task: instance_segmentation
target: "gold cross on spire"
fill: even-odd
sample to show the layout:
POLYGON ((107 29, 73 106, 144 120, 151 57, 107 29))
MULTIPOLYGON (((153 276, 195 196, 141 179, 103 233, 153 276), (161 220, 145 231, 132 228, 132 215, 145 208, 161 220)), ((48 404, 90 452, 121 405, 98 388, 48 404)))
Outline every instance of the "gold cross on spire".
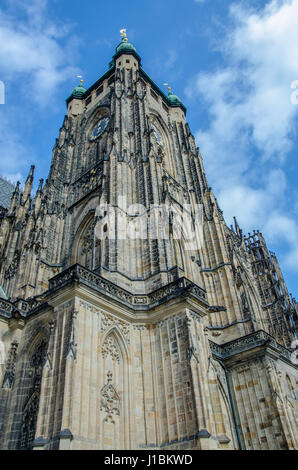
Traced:
POLYGON ((121 35, 122 39, 122 41, 126 42, 128 41, 126 31, 127 31, 126 28, 124 28, 120 30, 121 35))
POLYGON ((164 86, 167 86, 168 91, 170 92, 172 88, 171 89, 171 85, 170 87, 168 83, 164 83, 164 86))
POLYGON ((82 75, 79 75, 76 77, 80 79, 80 84, 82 87, 83 83, 83 79, 82 75))

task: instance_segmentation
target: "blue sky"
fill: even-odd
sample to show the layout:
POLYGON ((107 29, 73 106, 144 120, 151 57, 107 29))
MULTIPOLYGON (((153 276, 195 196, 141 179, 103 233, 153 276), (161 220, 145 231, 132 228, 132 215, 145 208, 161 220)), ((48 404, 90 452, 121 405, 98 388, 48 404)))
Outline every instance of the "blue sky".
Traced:
POLYGON ((297 297, 298 249, 297 125, 298 119, 298 105, 290 98, 297 95, 290 85, 298 79, 298 0, 255 0, 245 1, 215 0, 133 0, 104 2, 99 0, 2 0, 0 6, 0 80, 5 83, 5 104, 0 106, 0 173, 14 181, 25 179, 31 164, 36 164, 36 180, 47 177, 51 159, 51 152, 65 113, 65 100, 77 82, 76 76, 82 73, 87 88, 105 72, 120 38, 119 30, 126 26, 129 40, 134 43, 142 59, 143 68, 162 89, 164 82, 169 82, 187 108, 187 119, 203 155, 209 182, 218 198, 228 224, 236 214, 245 232, 261 229, 270 247, 278 256, 290 291, 297 297))

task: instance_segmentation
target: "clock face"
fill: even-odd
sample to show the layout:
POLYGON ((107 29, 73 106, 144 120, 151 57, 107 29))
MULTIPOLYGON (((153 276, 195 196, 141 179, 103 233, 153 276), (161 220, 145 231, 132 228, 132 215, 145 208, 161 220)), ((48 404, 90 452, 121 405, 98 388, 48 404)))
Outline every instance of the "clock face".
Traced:
POLYGON ((105 118, 100 119, 91 131, 89 135, 89 140, 92 141, 98 138, 105 130, 108 124, 109 120, 109 118, 107 117, 103 117, 105 118))
POLYGON ((164 144, 163 138, 162 135, 158 129, 154 126, 152 126, 155 139, 158 145, 163 146, 164 144))

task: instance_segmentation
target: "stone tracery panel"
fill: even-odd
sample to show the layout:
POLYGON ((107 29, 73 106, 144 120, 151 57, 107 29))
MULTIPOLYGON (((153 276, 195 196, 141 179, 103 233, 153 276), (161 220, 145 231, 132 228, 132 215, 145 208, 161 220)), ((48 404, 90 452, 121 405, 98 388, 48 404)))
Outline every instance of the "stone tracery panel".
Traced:
POLYGON ((115 425, 115 417, 120 415, 120 399, 117 393, 115 388, 112 383, 113 378, 113 374, 108 370, 107 377, 107 382, 104 386, 101 391, 101 405, 100 409, 106 413, 105 422, 110 422, 115 425))
POLYGON ((101 249, 101 245, 99 240, 94 239, 95 221, 94 217, 90 213, 82 223, 77 231, 74 243, 73 250, 73 262, 81 265, 91 270, 96 266, 100 264, 101 249))

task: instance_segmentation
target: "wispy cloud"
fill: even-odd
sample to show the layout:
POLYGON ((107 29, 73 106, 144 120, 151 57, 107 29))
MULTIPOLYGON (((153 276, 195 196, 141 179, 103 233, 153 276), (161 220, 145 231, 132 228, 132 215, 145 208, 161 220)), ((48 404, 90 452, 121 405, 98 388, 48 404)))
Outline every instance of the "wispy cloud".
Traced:
POLYGON ((178 56, 177 52, 175 49, 171 49, 168 51, 168 55, 163 68, 168 71, 169 70, 170 70, 175 66, 178 56))
MULTIPOLYGON (((227 65, 211 73, 201 73, 197 75, 195 88, 198 98, 203 99, 209 113, 210 123, 209 128, 198 130, 197 139, 203 151, 208 174, 215 189, 228 221, 235 213, 246 230, 258 227, 263 229, 271 242, 284 242, 289 249, 285 259, 289 267, 298 269, 298 243, 296 235, 298 230, 297 222, 293 212, 287 205, 287 187, 285 161, 293 148, 298 112, 298 107, 292 104, 290 98, 292 81, 298 78, 298 58, 296 48, 298 41, 298 0, 270 0, 263 10, 254 11, 238 4, 231 7, 230 12, 231 22, 219 48, 227 65)), ((193 95, 193 81, 192 87, 187 91, 193 95)))
POLYGON ((10 1, 6 3, 7 9, 0 8, 0 59, 1 79, 11 82, 23 79, 24 90, 26 94, 31 93, 31 98, 41 104, 45 103, 54 92, 56 87, 62 82, 75 75, 76 69, 71 65, 72 56, 69 52, 72 45, 76 41, 76 37, 69 37, 69 25, 57 24, 49 19, 47 15, 47 0, 39 0, 26 1, 18 0, 10 1), (30 87, 27 86, 30 80, 30 87))
POLYGON ((5 108, 5 106, 0 106, 0 175, 5 177, 14 182, 19 181, 23 182, 23 175, 27 173, 28 169, 33 157, 33 151, 23 143, 22 137, 14 126, 18 113, 18 109, 14 108, 9 112, 5 108))
POLYGON ((27 115, 32 117, 32 108, 48 110, 50 106, 54 106, 56 93, 61 83, 75 76, 78 71, 72 63, 77 47, 77 38, 71 34, 71 27, 66 24, 61 24, 51 19, 47 7, 47 0, 7 0, 0 8, 0 79, 5 82, 7 95, 6 104, 0 106, 0 174, 14 180, 23 180, 22 175, 26 175, 30 164, 35 161, 34 151, 27 146, 24 142, 27 115))

